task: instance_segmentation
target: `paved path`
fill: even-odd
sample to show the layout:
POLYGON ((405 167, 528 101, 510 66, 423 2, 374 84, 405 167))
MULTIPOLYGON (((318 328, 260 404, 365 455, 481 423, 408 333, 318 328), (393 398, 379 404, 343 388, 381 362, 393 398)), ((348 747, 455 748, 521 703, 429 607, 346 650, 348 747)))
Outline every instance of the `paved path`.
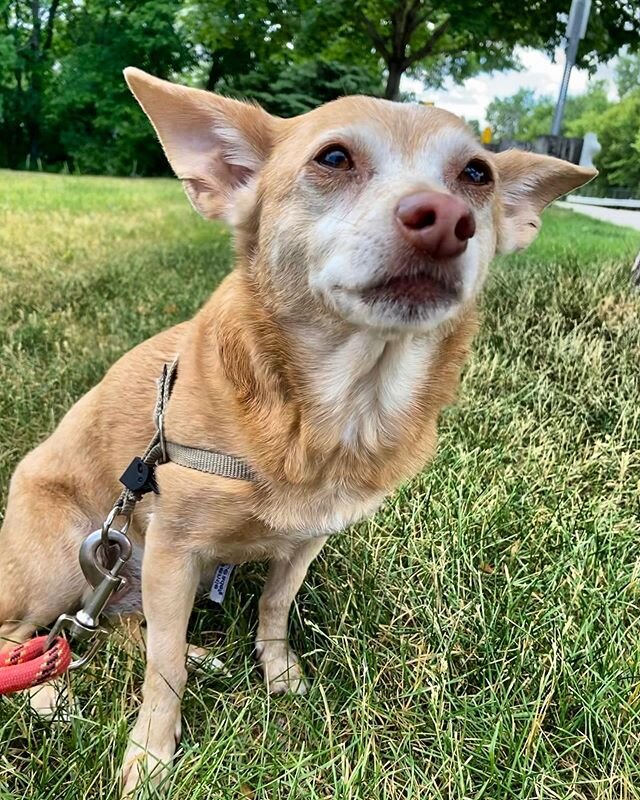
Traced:
POLYGON ((562 201, 556 205, 597 219, 619 225, 634 228, 640 231, 640 211, 635 211, 592 206, 562 201))

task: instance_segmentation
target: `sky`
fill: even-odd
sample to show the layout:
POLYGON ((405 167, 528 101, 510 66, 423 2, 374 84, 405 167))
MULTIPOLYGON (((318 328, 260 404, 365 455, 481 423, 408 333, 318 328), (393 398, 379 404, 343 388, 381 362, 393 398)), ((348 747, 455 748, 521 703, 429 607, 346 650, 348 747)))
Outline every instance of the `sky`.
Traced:
MULTIPOLYGON (((550 94, 556 99, 564 67, 564 54, 561 49, 555 53, 555 64, 546 53, 528 48, 517 48, 516 52, 523 67, 522 71, 507 71, 474 76, 459 86, 449 79, 442 90, 425 89, 420 81, 408 79, 403 82, 402 89, 415 92, 417 99, 434 102, 436 106, 443 108, 467 119, 477 119, 484 127, 486 106, 496 97, 510 96, 522 88, 534 89, 538 94, 550 94)), ((584 70, 573 69, 569 89, 569 95, 580 94, 586 90, 590 75, 584 70)), ((592 79, 604 79, 610 82, 610 94, 615 97, 615 88, 613 84, 614 71, 612 63, 600 67, 592 79)))

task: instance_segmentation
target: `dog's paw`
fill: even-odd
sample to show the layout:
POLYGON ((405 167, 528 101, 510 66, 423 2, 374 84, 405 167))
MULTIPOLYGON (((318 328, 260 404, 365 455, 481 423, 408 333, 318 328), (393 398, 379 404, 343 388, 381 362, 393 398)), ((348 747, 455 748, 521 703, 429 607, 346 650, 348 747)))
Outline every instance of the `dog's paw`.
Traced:
POLYGON ((169 749, 163 754, 151 752, 131 742, 127 750, 121 772, 122 798, 128 798, 141 797, 143 789, 157 788, 168 774, 171 764, 174 748, 169 749))
POLYGON ((148 741, 145 748, 136 741, 136 730, 132 733, 124 759, 121 771, 121 797, 129 799, 135 797, 141 797, 143 789, 157 789, 167 776, 170 770, 173 758, 180 736, 179 725, 174 734, 164 737, 161 741, 156 735, 155 742, 148 741))
POLYGON ((279 648, 274 652, 268 647, 263 647, 259 653, 259 658, 265 681, 269 694, 274 695, 280 695, 288 693, 303 695, 309 690, 303 675, 297 655, 289 648, 279 648))

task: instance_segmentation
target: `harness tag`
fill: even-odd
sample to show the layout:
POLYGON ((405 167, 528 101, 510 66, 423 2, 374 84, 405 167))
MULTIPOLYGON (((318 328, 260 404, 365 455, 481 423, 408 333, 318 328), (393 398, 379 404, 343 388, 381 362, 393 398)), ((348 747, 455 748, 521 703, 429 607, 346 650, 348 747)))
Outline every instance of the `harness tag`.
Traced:
POLYGON ((209 596, 212 601, 221 605, 224 599, 232 574, 235 565, 231 564, 218 564, 215 571, 209 596))

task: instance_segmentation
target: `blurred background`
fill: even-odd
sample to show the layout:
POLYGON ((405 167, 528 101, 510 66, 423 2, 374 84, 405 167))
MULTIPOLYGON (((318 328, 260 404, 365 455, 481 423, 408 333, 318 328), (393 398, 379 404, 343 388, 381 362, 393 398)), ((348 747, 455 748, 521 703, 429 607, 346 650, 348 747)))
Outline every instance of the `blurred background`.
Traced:
MULTIPOLYGON (((295 115, 342 94, 360 93, 436 104, 463 115, 479 134, 488 126, 491 138, 525 140, 549 133, 564 60, 562 49, 570 2, 566 0, 503 3, 498 0, 319 0, 112 0, 0 0, 0 168, 132 176, 168 174, 169 170, 147 122, 127 92, 121 72, 131 64, 157 75, 230 95, 255 99, 271 112, 286 116, 295 115)), ((640 58, 635 52, 640 43, 640 3, 635 0, 593 0, 587 32, 580 45, 562 132, 572 137, 595 131, 603 148, 598 161, 603 186, 640 191, 640 58)))

